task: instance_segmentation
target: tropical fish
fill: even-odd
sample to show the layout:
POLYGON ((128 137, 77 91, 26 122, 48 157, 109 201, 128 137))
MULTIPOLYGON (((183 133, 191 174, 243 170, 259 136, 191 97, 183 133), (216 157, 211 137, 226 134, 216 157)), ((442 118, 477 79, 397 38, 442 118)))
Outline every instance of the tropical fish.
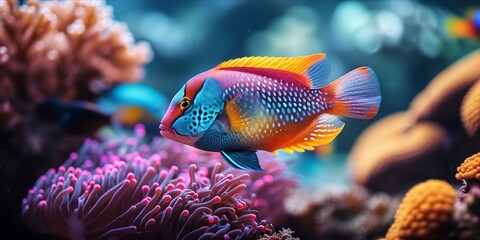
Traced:
POLYGON ((87 134, 95 132, 103 126, 109 124, 111 119, 109 115, 103 113, 98 109, 94 103, 82 101, 67 102, 54 98, 48 99, 36 106, 36 112, 39 119, 46 121, 58 123, 65 131, 71 134, 87 134))
POLYGON ((156 118, 157 124, 165 113, 169 102, 166 97, 154 88, 142 83, 126 83, 124 84, 118 84, 102 94, 96 103, 97 106, 102 112, 112 114, 118 110, 125 111, 128 109, 130 112, 129 116, 133 115, 138 116, 139 120, 145 118, 150 119, 151 117, 156 118))
POLYGON ((209 70, 199 74, 188 80, 174 97, 160 125, 160 134, 165 137, 207 151, 220 152, 228 164, 238 169, 262 171, 256 153, 257 149, 275 153, 279 148, 289 153, 311 150, 318 146, 330 143, 342 130, 345 124, 334 115, 365 119, 370 119, 377 114, 381 100, 379 83, 373 70, 367 67, 360 67, 346 74, 333 82, 329 81, 330 69, 325 53, 287 58, 283 57, 245 57, 224 62, 209 70))
POLYGON ((472 8, 467 13, 467 17, 463 18, 451 17, 447 18, 445 26, 447 33, 455 37, 462 38, 480 39, 480 9, 472 8))
POLYGON ((71 134, 87 134, 94 133, 102 127, 110 124, 114 127, 119 128, 131 128, 140 122, 148 128, 154 128, 158 127, 158 116, 152 116, 148 110, 141 106, 129 105, 117 105, 112 113, 107 113, 96 104, 91 102, 81 101, 66 102, 56 98, 50 98, 36 106, 36 113, 40 120, 58 123, 65 131, 71 134))

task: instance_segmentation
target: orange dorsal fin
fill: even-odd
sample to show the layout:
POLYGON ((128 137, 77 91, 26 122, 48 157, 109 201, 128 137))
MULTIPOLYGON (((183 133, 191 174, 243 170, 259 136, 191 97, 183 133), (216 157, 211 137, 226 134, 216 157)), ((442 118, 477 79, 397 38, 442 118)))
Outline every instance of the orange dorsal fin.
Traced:
POLYGON ((329 77, 330 70, 326 60, 326 54, 320 53, 311 55, 295 57, 246 57, 234 59, 224 62, 215 67, 215 69, 222 70, 229 70, 252 73, 276 79, 283 76, 287 75, 287 77, 283 77, 282 79, 295 81, 310 88, 315 87, 322 87, 325 83, 325 78, 329 77))
POLYGON ((308 131, 305 131, 292 141, 289 146, 280 148, 284 151, 291 154, 296 151, 297 152, 303 152, 306 150, 314 150, 318 146, 328 144, 333 141, 336 137, 342 130, 344 126, 344 123, 334 116, 326 114, 321 114, 317 119, 308 131))

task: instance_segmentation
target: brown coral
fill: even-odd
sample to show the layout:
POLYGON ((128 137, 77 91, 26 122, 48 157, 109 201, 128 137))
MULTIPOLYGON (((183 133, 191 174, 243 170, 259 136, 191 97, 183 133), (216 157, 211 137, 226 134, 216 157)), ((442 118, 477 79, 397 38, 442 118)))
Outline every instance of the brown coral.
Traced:
POLYGON ((425 122, 412 125, 413 119, 408 112, 403 112, 392 115, 379 121, 370 127, 361 135, 353 149, 349 159, 350 174, 355 182, 366 186, 374 190, 386 191, 390 193, 403 192, 418 182, 423 181, 429 178, 442 178, 450 173, 447 168, 443 169, 438 163, 448 147, 447 141, 448 137, 444 129, 437 124, 425 122), (435 171, 429 171, 434 168, 438 169, 435 171), (401 184, 398 179, 402 179, 401 184))
POLYGON ((451 185, 444 181, 438 180, 429 180, 418 184, 408 191, 395 215, 395 220, 388 232, 386 238, 387 240, 414 239, 444 239, 452 227, 453 207, 456 197, 455 191, 451 185))
POLYGON ((462 102, 460 113, 462 122, 465 129, 468 134, 472 137, 476 137, 476 138, 480 137, 480 81, 477 81, 470 89, 465 96, 462 102))
POLYGON ((419 121, 427 120, 447 123, 456 121, 459 119, 458 112, 458 108, 465 94, 468 90, 480 77, 480 51, 476 51, 461 59, 451 66, 446 69, 436 76, 426 88, 415 98, 411 104, 410 109, 419 121))
MULTIPOLYGON (((139 80, 142 76, 142 65, 150 60, 150 47, 145 43, 134 44, 132 36, 124 25, 111 19, 111 9, 104 5, 104 1, 80 1, 42 2, 31 0, 24 6, 19 6, 17 0, 0 1, 0 106, 0 116, 15 116, 12 111, 24 116, 28 113, 31 103, 38 103, 50 97, 57 97, 67 100, 79 99, 86 100, 91 100, 101 91, 117 82, 127 82, 139 80)), ((6 125, 11 121, 1 120, 6 125)))

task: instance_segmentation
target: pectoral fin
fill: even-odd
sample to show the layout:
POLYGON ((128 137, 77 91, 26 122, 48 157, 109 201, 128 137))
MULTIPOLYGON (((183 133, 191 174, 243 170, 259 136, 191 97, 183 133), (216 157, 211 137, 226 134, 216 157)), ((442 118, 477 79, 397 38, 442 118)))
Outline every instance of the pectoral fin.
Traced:
POLYGON ((256 154, 256 151, 246 150, 244 151, 222 151, 221 154, 222 156, 228 164, 234 168, 238 169, 247 170, 259 171, 263 171, 263 170, 259 164, 258 158, 256 154))

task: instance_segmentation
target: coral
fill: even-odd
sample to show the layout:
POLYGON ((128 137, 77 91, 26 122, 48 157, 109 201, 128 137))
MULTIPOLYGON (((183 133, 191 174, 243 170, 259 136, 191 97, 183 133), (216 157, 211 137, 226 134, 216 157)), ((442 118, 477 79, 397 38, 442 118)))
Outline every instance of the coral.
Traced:
POLYGON ((438 163, 448 148, 447 134, 443 128, 436 124, 427 122, 414 124, 414 120, 408 112, 400 112, 387 117, 380 120, 365 130, 361 135, 354 146, 349 157, 349 166, 350 174, 355 182, 363 185, 373 190, 384 191, 391 193, 396 193, 405 191, 418 182, 434 177, 444 177, 450 174, 450 170, 441 168, 436 171, 428 171, 433 168, 439 168, 438 163), (398 179, 402 179, 401 183, 398 179))
POLYGON ((49 97, 58 97, 65 100, 79 99, 90 100, 102 90, 117 82, 127 82, 139 80, 142 76, 141 66, 150 60, 150 47, 144 42, 134 44, 133 39, 126 26, 111 19, 111 9, 101 1, 65 1, 43 2, 32 0, 28 1, 27 5, 19 7, 16 0, 9 0, 0 4, 0 64, 1 74, 0 79, 1 88, 0 97, 2 104, 9 103, 23 115, 23 107, 31 102, 38 103, 49 97))
POLYGON ((446 239, 450 231, 453 227, 453 207, 456 197, 455 191, 451 185, 444 181, 440 180, 429 180, 418 184, 408 191, 401 203, 395 215, 395 219, 386 236, 386 240, 403 239, 446 239))
POLYGON ((477 81, 475 85, 472 86, 465 96, 462 102, 460 112, 462 122, 464 127, 466 131, 471 137, 478 138, 480 137, 480 81, 477 81))
POLYGON ((283 229, 278 232, 274 233, 273 235, 269 235, 265 234, 260 240, 301 240, 298 238, 296 238, 292 236, 294 233, 293 231, 287 228, 288 229, 283 229))
MULTIPOLYGON (((191 150, 183 145, 161 138, 154 138, 149 144, 145 143, 145 129, 137 125, 135 137, 128 136, 115 140, 106 140, 100 143, 89 139, 78 152, 72 154, 64 165, 55 170, 51 169, 44 176, 40 177, 23 202, 23 219, 35 231, 53 234, 69 238, 83 237, 88 238, 101 238, 114 237, 121 238, 167 236, 171 239, 207 239, 221 237, 246 239, 274 234, 273 226, 266 220, 259 221, 260 214, 254 210, 259 197, 249 199, 242 197, 257 190, 275 193, 282 187, 265 184, 265 190, 257 186, 249 190, 257 181, 269 182, 282 172, 282 168, 260 177, 253 177, 249 185, 249 176, 240 171, 232 171, 221 164, 223 162, 215 159, 215 155, 191 150), (190 162, 199 160, 195 165, 190 162)), ((275 169, 267 164, 265 169, 275 169)), ((271 204, 271 209, 278 207, 271 204)))
POLYGON ((454 177, 458 180, 462 180, 463 181, 463 185, 460 189, 461 192, 465 193, 469 192, 472 187, 476 186, 480 186, 480 153, 477 153, 465 159, 465 161, 458 167, 457 168, 457 172, 454 177))
POLYGON ((388 227, 393 220, 393 216, 398 204, 398 200, 384 193, 378 193, 372 194, 362 187, 358 186, 353 186, 348 189, 335 189, 331 190, 321 189, 300 189, 291 194, 287 200, 287 211, 290 215, 288 224, 293 228, 302 239, 372 239, 385 233, 388 227))
POLYGON ((455 175, 456 179, 461 180, 470 180, 474 179, 476 180, 480 180, 480 153, 477 153, 466 159, 465 160, 458 168, 457 166, 457 172, 459 172, 455 175))
MULTIPOLYGON (((244 181, 247 186, 247 188, 242 195, 245 199, 250 199, 254 202, 253 207, 258 210, 263 218, 275 225, 279 225, 285 222, 287 215, 285 208, 285 203, 286 199, 300 183, 296 177, 286 173, 286 165, 278 160, 269 153, 259 153, 259 157, 264 172, 249 172, 250 178, 244 181)), ((225 165, 226 169, 223 171, 227 174, 232 174, 237 175, 243 173, 244 171, 231 168, 225 165)))
POLYGON ((480 51, 476 51, 459 60, 455 63, 437 75, 423 91, 415 97, 410 106, 411 111, 415 116, 418 121, 430 121, 450 123, 451 122, 459 122, 458 109, 465 94, 468 90, 480 77, 480 68, 477 67, 480 65, 480 51))
POLYGON ((456 235, 454 235, 456 239, 460 239, 479 240, 480 238, 480 189, 478 186, 474 186, 469 192, 460 194, 454 206, 454 219, 456 223, 456 235))

